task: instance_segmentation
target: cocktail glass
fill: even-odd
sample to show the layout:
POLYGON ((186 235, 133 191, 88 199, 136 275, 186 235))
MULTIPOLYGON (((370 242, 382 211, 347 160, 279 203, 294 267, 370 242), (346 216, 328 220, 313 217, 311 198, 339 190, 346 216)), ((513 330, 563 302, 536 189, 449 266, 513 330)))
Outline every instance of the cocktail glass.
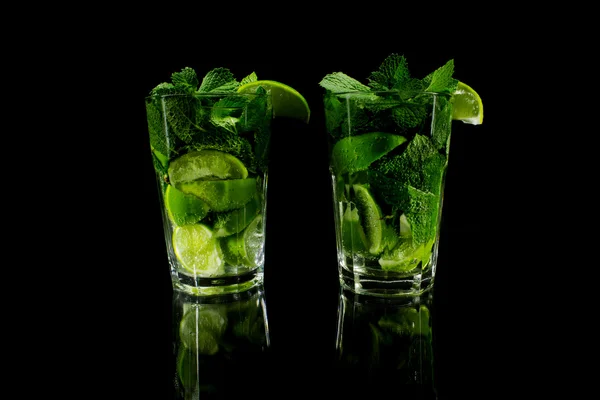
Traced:
POLYGON ((386 296, 419 295, 432 288, 436 272, 444 182, 448 159, 452 117, 452 96, 449 94, 411 90, 327 92, 324 97, 324 105, 329 144, 329 165, 333 188, 334 215, 340 283, 356 293, 386 296))
POLYGON ((145 99, 153 163, 156 172, 168 259, 174 288, 196 295, 211 295, 245 291, 263 282, 265 240, 267 173, 272 114, 270 96, 264 90, 255 93, 219 92, 195 92, 191 94, 163 94, 158 90, 145 99))

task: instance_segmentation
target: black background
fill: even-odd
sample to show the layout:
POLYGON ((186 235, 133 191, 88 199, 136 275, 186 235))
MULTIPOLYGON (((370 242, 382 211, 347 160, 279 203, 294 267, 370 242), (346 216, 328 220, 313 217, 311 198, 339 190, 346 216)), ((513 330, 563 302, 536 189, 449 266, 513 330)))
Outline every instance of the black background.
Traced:
POLYGON ((510 217, 499 208, 508 186, 500 166, 507 153, 498 149, 497 138, 502 132, 502 98, 496 93, 505 83, 499 72, 505 59, 497 57, 492 41, 474 44, 475 49, 432 45, 429 41, 403 40, 356 35, 367 41, 361 46, 351 40, 346 45, 342 31, 337 39, 289 37, 281 45, 266 37, 260 45, 239 43, 241 32, 231 39, 230 46, 215 46, 217 34, 200 36, 194 43, 178 44, 176 30, 166 39, 159 26, 150 26, 143 34, 129 36, 118 46, 129 50, 104 61, 110 102, 104 110, 108 122, 101 127, 111 131, 110 153, 94 152, 95 161, 115 167, 110 192, 99 193, 103 206, 98 215, 98 223, 109 227, 110 233, 99 234, 96 244, 103 249, 98 261, 106 270, 95 273, 99 298, 89 303, 96 307, 98 320, 90 323, 102 338, 102 355, 111 359, 108 367, 99 369, 101 384, 131 398, 172 398, 172 294, 156 185, 149 148, 144 98, 156 84, 169 80, 171 73, 188 66, 197 70, 199 77, 214 67, 228 67, 239 79, 254 71, 260 79, 276 80, 292 86, 306 97, 312 112, 308 126, 294 121, 275 121, 269 191, 265 285, 270 332, 272 361, 256 385, 267 385, 266 393, 285 397, 290 393, 334 393, 338 378, 330 366, 335 354, 338 296, 338 284, 329 181, 327 171, 325 131, 321 99, 324 90, 317 84, 326 74, 341 71, 362 81, 392 52, 405 55, 412 75, 420 78, 454 58, 456 78, 472 86, 481 95, 485 109, 484 124, 477 126, 454 122, 445 195, 438 268, 435 289, 436 378, 440 399, 486 398, 485 393, 502 391, 512 379, 509 372, 496 367, 507 354, 506 310, 503 301, 499 231, 510 217))

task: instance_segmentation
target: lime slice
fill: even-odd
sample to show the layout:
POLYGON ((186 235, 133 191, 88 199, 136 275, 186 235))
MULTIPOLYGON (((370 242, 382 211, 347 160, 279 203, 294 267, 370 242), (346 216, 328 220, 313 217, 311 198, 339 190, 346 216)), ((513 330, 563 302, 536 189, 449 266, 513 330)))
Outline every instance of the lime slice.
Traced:
POLYGON ((181 384, 186 391, 193 391, 198 381, 197 365, 197 356, 196 352, 189 349, 184 346, 181 346, 178 351, 176 360, 177 366, 177 374, 181 383, 181 384))
POLYGON ((219 351, 219 341, 227 326, 227 317, 217 309, 200 306, 190 309, 183 317, 180 323, 179 332, 181 343, 188 349, 196 351, 200 354, 212 355, 219 351))
POLYGON ((433 241, 416 246, 415 245, 411 238, 401 240, 393 250, 389 251, 385 251, 382 255, 379 260, 382 270, 398 272, 407 272, 412 270, 422 263, 423 268, 425 267, 430 257, 433 243, 433 241))
POLYGON ((478 93, 469 86, 464 83, 459 81, 457 89, 453 94, 453 112, 452 119, 461 121, 468 124, 475 125, 483 124, 483 106, 482 101, 478 93))
POLYGON ((213 229, 215 237, 222 237, 227 236, 241 232, 252 221, 259 211, 260 201, 256 195, 254 198, 242 207, 228 212, 216 213, 216 220, 213 225, 213 229))
POLYGON ((243 207, 247 203, 256 195, 257 191, 255 178, 249 178, 245 179, 237 179, 214 181, 204 181, 200 180, 191 182, 184 182, 175 186, 180 190, 185 193, 194 195, 205 201, 211 209, 217 212, 227 211, 243 207))
POLYGON ((209 210, 209 206, 199 198, 195 196, 183 193, 171 185, 168 185, 165 192, 165 205, 169 218, 177 225, 186 225, 193 224, 202 220, 207 214, 209 210))
POLYGON ((369 253, 375 255, 380 254, 383 249, 383 234, 385 223, 380 208, 373 198, 371 193, 365 186, 356 184, 353 187, 355 195, 355 200, 369 246, 369 253))
POLYGON ((233 266, 239 266, 254 267, 262 264, 264 255, 264 236, 262 220, 262 215, 258 214, 242 233, 232 235, 221 239, 221 248, 223 249, 224 257, 227 263, 233 266))
POLYGON ((336 174, 350 173, 365 170, 375 161, 407 140, 404 136, 380 132, 373 132, 355 136, 345 137, 335 143, 331 155, 336 174))
POLYGON ((176 185, 180 183, 198 180, 243 179, 248 176, 248 171, 242 162, 234 156, 217 150, 201 150, 187 153, 176 159, 171 162, 168 169, 169 179, 172 184, 176 185))
POLYGON ((409 240, 402 240, 393 250, 384 252, 384 254, 379 258, 379 263, 384 271, 407 272, 416 268, 421 260, 421 256, 424 248, 424 245, 414 248, 412 244, 412 240, 408 239, 409 240))
POLYGON ((342 219, 342 241, 344 250, 352 255, 355 254, 367 253, 368 246, 368 242, 363 229, 359 221, 358 209, 350 205, 348 205, 342 219))
POLYGON ((267 92, 271 94, 273 113, 274 117, 287 117, 301 120, 308 123, 310 118, 310 109, 306 100, 297 90, 285 84, 276 81, 268 80, 257 80, 257 81, 246 83, 238 88, 238 93, 254 93, 258 87, 263 87, 267 92))
POLYGON ((202 224, 178 226, 174 230, 172 239, 174 251, 177 258, 180 262, 184 272, 193 276, 209 277, 217 275, 224 271, 222 254, 217 241, 210 228, 202 224))

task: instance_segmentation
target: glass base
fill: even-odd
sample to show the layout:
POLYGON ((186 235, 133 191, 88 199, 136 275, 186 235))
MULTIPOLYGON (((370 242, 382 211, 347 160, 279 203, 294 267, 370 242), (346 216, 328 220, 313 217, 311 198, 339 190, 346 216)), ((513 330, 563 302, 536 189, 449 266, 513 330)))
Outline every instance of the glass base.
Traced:
POLYGON ((356 271, 352 272, 345 268, 340 267, 339 277, 341 286, 346 289, 357 294, 372 296, 385 297, 419 296, 432 289, 434 281, 432 274, 432 270, 428 269, 424 272, 405 277, 374 275, 356 271))
POLYGON ((264 283, 264 273, 257 269, 246 274, 234 276, 226 276, 215 278, 197 278, 175 273, 172 275, 173 287, 175 290, 182 291, 191 295, 200 296, 209 296, 240 293, 256 287, 264 283))

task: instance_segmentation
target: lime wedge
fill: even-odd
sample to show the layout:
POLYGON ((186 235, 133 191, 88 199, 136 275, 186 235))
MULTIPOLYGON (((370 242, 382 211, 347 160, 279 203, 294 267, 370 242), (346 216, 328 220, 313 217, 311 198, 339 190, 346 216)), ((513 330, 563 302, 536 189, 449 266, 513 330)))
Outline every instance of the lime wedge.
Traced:
POLYGON ((301 120, 308 123, 310 118, 310 109, 306 100, 298 91, 291 87, 280 82, 269 80, 257 80, 257 81, 246 83, 238 88, 238 93, 254 93, 258 87, 263 87, 271 95, 274 117, 287 117, 301 120))
POLYGON ((344 250, 351 254, 356 254, 367 253, 368 246, 368 242, 363 229, 359 221, 358 209, 349 204, 345 211, 342 220, 342 241, 344 250))
POLYGON ((177 374, 181 383, 181 384, 186 391, 193 391, 198 381, 197 364, 197 356, 196 352, 189 349, 184 346, 181 346, 178 351, 176 360, 177 366, 177 374))
POLYGON ((209 206, 202 200, 196 196, 185 194, 174 187, 170 185, 168 185, 165 192, 165 205, 169 218, 177 225, 186 225, 193 224, 202 220, 207 214, 209 210, 209 206))
POLYGON ((395 248, 390 251, 385 251, 378 261, 384 271, 405 272, 411 271, 418 266, 421 261, 423 252, 426 246, 421 245, 414 249, 411 239, 406 239, 398 243, 395 248))
POLYGON ((185 347, 191 350, 196 351, 200 354, 206 354, 211 355, 216 353, 219 349, 219 340, 225 331, 227 324, 227 319, 226 315, 218 310, 213 308, 199 306, 197 307, 192 307, 183 317, 180 323, 179 330, 179 334, 181 342, 185 347))
POLYGON ((248 171, 242 162, 234 156, 217 150, 201 150, 187 153, 176 159, 171 162, 168 169, 169 179, 172 184, 176 185, 180 183, 198 180, 239 179, 245 179, 248 175, 248 171))
POLYGON ((242 233, 232 235, 221 239, 221 248, 223 249, 224 257, 227 263, 234 266, 238 266, 255 267, 263 263, 264 237, 262 219, 262 215, 259 213, 242 233))
POLYGON ((189 182, 184 182, 175 186, 184 193, 194 195, 205 201, 211 209, 217 212, 227 211, 242 207, 252 199, 257 194, 256 181, 255 177, 245 179, 237 179, 214 181, 203 181, 201 180, 189 182))
POLYGON ((256 195, 252 200, 247 203, 243 207, 228 212, 216 213, 216 220, 213 225, 214 233, 216 237, 222 237, 227 236, 241 232, 252 221, 259 211, 260 201, 256 195))
POLYGON ((476 125, 482 124, 483 120, 483 106, 482 101, 478 93, 469 86, 464 83, 459 81, 457 89, 453 94, 453 112, 452 119, 461 121, 467 124, 476 125))
POLYGON ((217 241, 210 228, 202 224, 177 226, 173 233, 172 241, 175 254, 180 263, 184 273, 194 276, 199 276, 208 277, 217 275, 224 272, 223 263, 223 258, 217 241))
POLYGON ((353 187, 355 195, 355 200, 362 223, 369 246, 369 254, 377 255, 381 253, 383 249, 383 234, 385 223, 380 208, 373 198, 371 193, 365 186, 356 184, 353 187))
POLYGON ((337 175, 348 172, 352 173, 359 171, 366 170, 372 163, 380 158, 387 153, 406 141, 405 137, 393 134, 380 132, 373 132, 355 136, 345 137, 336 142, 332 150, 331 158, 337 175))

